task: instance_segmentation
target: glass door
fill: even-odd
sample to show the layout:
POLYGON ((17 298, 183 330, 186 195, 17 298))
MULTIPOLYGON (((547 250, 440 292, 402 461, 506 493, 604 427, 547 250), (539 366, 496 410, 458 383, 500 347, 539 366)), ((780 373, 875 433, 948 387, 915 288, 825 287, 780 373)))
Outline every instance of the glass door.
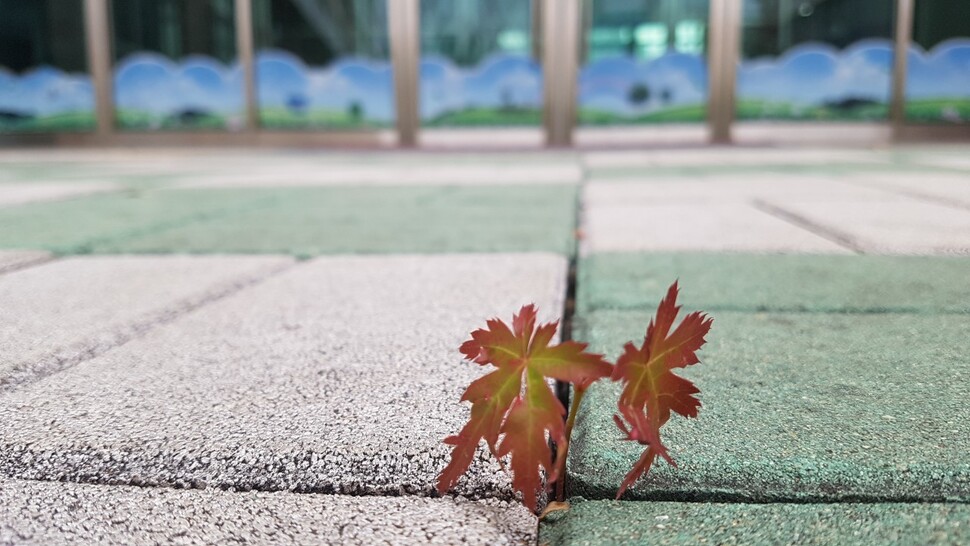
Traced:
POLYGON ((912 41, 907 61, 907 73, 905 107, 906 120, 912 122, 935 123, 970 123, 970 3, 966 0, 918 0, 915 5, 912 41))
POLYGON ((737 70, 736 117, 740 120, 783 120, 844 121, 887 120, 889 109, 893 63, 894 0, 847 0, 836 2, 821 0, 743 0, 741 47, 741 59, 737 70))
POLYGON ((244 126, 244 106, 242 73, 236 58, 234 0, 116 0, 111 3, 114 96, 117 127, 126 130, 214 130, 239 129, 244 126))
POLYGON ((626 125, 646 125, 666 123, 702 123, 707 115, 708 75, 707 56, 709 0, 646 0, 635 2, 624 0, 585 0, 584 7, 578 86, 578 125, 583 126, 626 125))

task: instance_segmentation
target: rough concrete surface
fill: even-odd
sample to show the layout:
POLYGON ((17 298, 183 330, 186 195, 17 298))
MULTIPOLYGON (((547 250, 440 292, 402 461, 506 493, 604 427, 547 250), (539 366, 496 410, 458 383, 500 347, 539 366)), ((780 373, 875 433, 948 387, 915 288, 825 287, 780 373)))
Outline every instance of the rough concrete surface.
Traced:
POLYGON ((596 309, 655 309, 668 286, 676 279, 680 280, 681 293, 680 300, 686 309, 766 311, 859 312, 906 312, 923 313, 946 312, 970 313, 970 259, 957 257, 798 255, 717 254, 708 253, 607 253, 588 256, 578 262, 577 303, 580 314, 596 309))
POLYGON ((177 256, 118 256, 114 257, 78 257, 60 260, 0 276, 0 384, 0 391, 78 363, 118 345, 201 304, 233 292, 282 269, 292 263, 292 259, 279 257, 177 256))
POLYGON ((312 169, 304 168, 281 172, 277 169, 254 173, 217 174, 195 177, 182 183, 179 187, 286 187, 344 185, 413 186, 436 185, 482 185, 561 184, 578 183, 582 177, 581 167, 576 162, 568 162, 526 165, 497 162, 499 163, 461 164, 399 165, 392 168, 379 164, 339 165, 319 167, 312 169))
POLYGON ((912 173, 898 172, 862 173, 846 179, 848 181, 894 192, 898 194, 913 196, 934 201, 946 205, 970 208, 970 173, 963 174, 951 173, 922 173, 916 176, 912 173))
POLYGON ((700 544, 765 546, 784 545, 821 545, 866 546, 878 544, 928 544, 961 545, 970 541, 970 504, 952 504, 891 503, 883 504, 743 504, 588 501, 575 498, 569 511, 556 513, 546 518, 541 524, 539 542, 542 546, 675 545, 696 545, 700 544))
POLYGON ((168 229, 146 232, 139 236, 113 239, 92 247, 98 253, 135 252, 139 253, 190 252, 287 253, 306 256, 340 253, 417 253, 550 251, 569 253, 573 248, 574 220, 577 188, 570 185, 521 185, 513 191, 500 187, 340 187, 316 188, 159 191, 176 201, 191 200, 198 192, 204 195, 221 194, 227 200, 253 200, 272 204, 237 213, 214 216, 206 221, 173 225, 168 229))
POLYGON ((727 251, 777 253, 849 253, 848 249, 818 235, 743 203, 710 203, 684 202, 680 203, 590 205, 585 208, 581 228, 583 253, 587 254, 595 252, 672 251, 727 251))
POLYGON ((747 150, 732 148, 711 149, 702 150, 692 149, 643 151, 645 150, 589 152, 583 155, 585 165, 591 168, 644 167, 679 165, 824 165, 834 163, 885 163, 888 158, 885 154, 863 150, 801 149, 765 149, 747 150))
POLYGON ((0 274, 9 272, 43 262, 50 259, 50 254, 43 251, 17 250, 0 250, 0 274))
POLYGON ((872 200, 893 199, 893 194, 882 189, 847 183, 835 177, 815 174, 785 174, 760 172, 742 175, 737 173, 726 174, 712 173, 702 177, 690 177, 666 175, 645 175, 627 178, 610 178, 608 182, 593 180, 584 190, 583 206, 590 207, 620 205, 634 205, 672 204, 680 202, 697 203, 746 203, 755 199, 774 196, 796 197, 800 200, 826 201, 839 200, 872 200))
MULTIPOLYGON (((703 407, 697 420, 674 416, 661 432, 679 468, 660 462, 624 498, 672 500, 809 501, 970 501, 970 356, 965 347, 970 335, 970 315, 767 313, 715 312, 712 330, 700 355, 701 363, 680 372, 699 386, 703 407)), ((612 498, 627 471, 642 451, 640 445, 618 441, 620 435, 612 420, 619 390, 614 383, 594 384, 585 400, 570 452, 571 492, 590 498, 612 498)), ((591 341, 593 349, 615 354, 626 340, 640 341, 652 313, 604 311, 585 316, 577 338, 591 341)))
POLYGON ((0 207, 20 205, 33 202, 59 200, 88 194, 105 192, 119 189, 119 187, 112 184, 98 183, 86 183, 82 184, 76 183, 0 183, 0 207))
MULTIPOLYGON (((486 370, 463 360, 457 347, 493 315, 510 320, 512 312, 529 301, 538 304, 545 318, 558 318, 564 303, 567 261, 562 256, 547 254, 474 255, 323 258, 301 264, 254 287, 204 307, 100 357, 0 397, 0 474, 16 478, 131 484, 363 494, 429 494, 450 452, 441 439, 458 432, 469 412, 459 398, 465 386, 486 370)), ((511 497, 508 479, 484 452, 455 492, 472 497, 511 497)))
POLYGON ((849 245, 866 253, 927 255, 942 254, 963 255, 970 254, 970 210, 962 209, 905 197, 889 201, 822 202, 775 197, 764 200, 772 207, 797 222, 807 226, 814 226, 841 239, 848 241, 849 245))
POLYGON ((159 488, 116 487, 12 480, 0 481, 0 544, 44 545, 73 543, 114 545, 193 544, 275 544, 406 545, 431 544, 523 545, 535 543, 536 518, 521 505, 492 499, 472 501, 459 498, 381 497, 359 497, 255 492, 187 491, 159 488))

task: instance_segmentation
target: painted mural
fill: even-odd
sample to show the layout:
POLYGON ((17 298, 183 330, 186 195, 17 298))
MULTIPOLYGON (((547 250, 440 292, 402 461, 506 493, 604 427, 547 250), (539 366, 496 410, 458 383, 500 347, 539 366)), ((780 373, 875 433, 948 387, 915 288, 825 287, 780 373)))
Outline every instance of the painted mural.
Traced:
POLYGON ((94 93, 90 77, 86 74, 71 74, 49 66, 41 66, 18 75, 0 66, 0 132, 84 131, 95 128, 94 93))
POLYGON ((937 45, 928 52, 917 46, 909 48, 905 111, 908 121, 964 123, 970 122, 970 38, 959 38, 945 41, 937 45))
POLYGON ((702 122, 706 116, 707 84, 707 68, 705 59, 699 56, 671 51, 655 59, 646 62, 625 56, 606 57, 587 64, 580 72, 578 81, 579 123, 586 125, 630 124, 676 122, 702 122))
POLYGON ((423 56, 420 63, 420 115, 423 125, 434 127, 461 126, 516 126, 541 124, 542 108, 542 72, 540 66, 528 56, 513 54, 494 54, 484 59, 475 67, 461 68, 444 56, 423 56))
POLYGON ((263 127, 282 129, 321 128, 345 128, 390 127, 395 121, 393 81, 389 63, 356 57, 345 57, 325 67, 310 67, 292 53, 280 50, 261 50, 256 58, 256 77, 260 122, 263 127))
POLYGON ((242 88, 242 74, 238 64, 226 65, 209 57, 200 55, 189 56, 177 62, 156 53, 138 53, 126 57, 114 69, 114 95, 117 125, 121 128, 136 130, 204 129, 238 129, 244 126, 244 102, 242 88))

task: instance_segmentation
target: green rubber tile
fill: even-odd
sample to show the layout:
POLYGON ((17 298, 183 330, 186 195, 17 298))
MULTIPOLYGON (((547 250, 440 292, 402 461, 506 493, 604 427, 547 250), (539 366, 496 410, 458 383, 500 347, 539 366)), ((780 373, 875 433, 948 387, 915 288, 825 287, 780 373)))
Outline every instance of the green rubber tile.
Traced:
POLYGON ((573 499, 570 511, 552 513, 540 523, 538 543, 543 546, 680 545, 777 545, 781 544, 863 546, 878 544, 905 544, 910 545, 943 544, 959 545, 970 543, 970 505, 956 504, 887 503, 883 504, 738 504, 588 501, 573 499))
MULTIPOLYGON (((703 406, 697 419, 673 417, 661 432, 678 468, 660 462, 625 495, 628 499, 778 502, 849 501, 970 501, 970 350, 970 315, 759 313, 716 312, 708 343, 699 354, 702 363, 678 372, 699 386, 703 406)), ((613 498, 623 478, 643 450, 638 444, 619 441, 620 434, 612 420, 619 391, 618 384, 600 381, 591 388, 582 407, 569 456, 571 493, 589 498, 613 498)), ((638 311, 601 311, 580 318, 578 339, 590 341, 593 349, 615 355, 626 340, 640 341, 651 314, 638 311)))
POLYGON ((679 277, 682 290, 681 299, 687 306, 714 310, 860 312, 970 312, 970 258, 942 257, 823 255, 774 255, 675 253, 658 254, 636 253, 593 254, 579 263, 578 300, 581 311, 601 309, 655 309, 669 284, 679 277))
POLYGON ((273 199, 273 206, 253 209, 237 214, 214 217, 209 221, 180 225, 131 238, 111 240, 94 247, 96 253, 155 253, 178 252, 201 253, 288 253, 301 256, 334 253, 410 253, 548 251, 572 253, 576 186, 543 185, 506 187, 343 187, 280 189, 196 190, 171 190, 170 195, 189 196, 198 191, 223 192, 227 195, 246 196, 253 200, 273 199))
POLYGON ((122 193, 108 194, 48 203, 40 203, 0 209, 0 248, 40 249, 62 254, 89 253, 94 247, 115 244, 120 240, 243 210, 267 205, 270 196, 228 192, 207 191, 187 192, 147 192, 130 190, 122 193))

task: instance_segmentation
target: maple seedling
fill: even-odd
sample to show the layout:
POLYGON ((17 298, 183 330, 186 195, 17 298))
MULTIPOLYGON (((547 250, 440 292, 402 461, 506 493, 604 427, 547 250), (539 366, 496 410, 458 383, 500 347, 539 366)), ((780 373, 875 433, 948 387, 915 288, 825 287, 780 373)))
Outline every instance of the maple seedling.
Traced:
POLYGON ((613 416, 625 439, 639 442, 648 447, 621 484, 617 498, 648 470, 658 455, 675 464, 660 439, 659 430, 673 412, 689 417, 696 417, 700 403, 694 395, 700 391, 690 382, 673 374, 672 369, 698 363, 697 355, 713 320, 700 312, 689 313, 676 329, 671 330, 680 308, 675 304, 679 286, 674 282, 649 325, 641 348, 629 342, 614 366, 603 355, 587 352, 587 344, 574 341, 551 344, 558 327, 558 321, 536 326, 537 309, 534 305, 525 305, 513 318, 512 327, 496 318, 487 321, 487 327, 473 332, 459 350, 471 362, 496 368, 471 383, 461 398, 472 403, 470 419, 458 434, 444 439, 445 443, 453 446, 450 462, 438 477, 437 490, 441 495, 453 487, 471 464, 482 439, 505 471, 504 457, 509 459, 513 489, 521 493, 525 506, 535 509, 543 482, 541 472, 545 471, 548 483, 558 482, 556 499, 563 502, 565 467, 571 434, 584 395, 592 383, 607 376, 624 384, 617 408, 622 416, 613 416), (549 378, 573 385, 573 395, 568 414, 549 386, 549 378), (554 458, 550 440, 557 447, 554 458))

